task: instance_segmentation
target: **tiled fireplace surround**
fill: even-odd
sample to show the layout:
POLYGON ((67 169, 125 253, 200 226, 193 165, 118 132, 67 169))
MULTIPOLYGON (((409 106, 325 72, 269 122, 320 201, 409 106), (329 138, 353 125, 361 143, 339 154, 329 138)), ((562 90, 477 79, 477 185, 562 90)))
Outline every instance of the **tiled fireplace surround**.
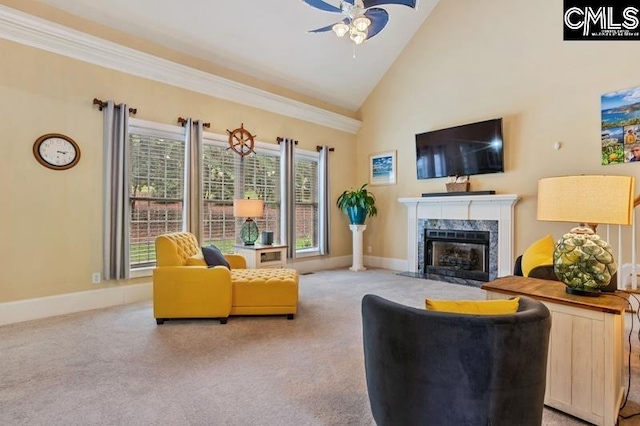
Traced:
POLYGON ((498 195, 451 195, 415 198, 399 198, 399 202, 405 204, 408 216, 407 227, 407 257, 409 272, 419 275, 423 273, 420 266, 424 264, 425 249, 424 234, 424 229, 469 230, 490 231, 489 279, 492 280, 500 276, 511 275, 512 271, 514 255, 514 206, 518 199, 517 195, 508 194, 498 195))

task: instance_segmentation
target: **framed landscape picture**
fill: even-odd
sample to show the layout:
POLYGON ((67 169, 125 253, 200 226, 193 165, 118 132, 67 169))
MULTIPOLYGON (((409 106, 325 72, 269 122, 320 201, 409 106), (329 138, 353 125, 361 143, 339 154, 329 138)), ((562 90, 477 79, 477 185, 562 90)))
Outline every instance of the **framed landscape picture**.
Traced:
POLYGON ((390 151, 376 154, 370 156, 370 168, 369 185, 391 185, 396 184, 396 176, 397 172, 396 165, 396 151, 390 151))
POLYGON ((640 163, 640 87, 635 87, 605 94, 601 96, 602 146, 602 165, 636 162, 640 163))

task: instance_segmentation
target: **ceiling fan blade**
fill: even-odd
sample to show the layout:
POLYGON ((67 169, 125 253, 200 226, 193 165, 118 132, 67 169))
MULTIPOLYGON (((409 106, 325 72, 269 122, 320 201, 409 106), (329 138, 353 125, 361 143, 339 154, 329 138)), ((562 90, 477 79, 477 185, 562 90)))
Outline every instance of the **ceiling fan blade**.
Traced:
POLYGON ((371 20, 371 24, 367 31, 367 39, 370 39, 379 33, 387 24, 389 20, 389 16, 385 9, 377 8, 366 9, 365 16, 371 20))
POLYGON ((417 0, 363 0, 363 5, 364 3, 365 8, 369 8, 382 5, 395 4, 404 5, 416 9, 417 0))
POLYGON ((341 13, 341 9, 340 8, 327 3, 325 1, 319 0, 301 0, 305 3, 311 6, 324 11, 335 12, 341 13))
POLYGON ((344 20, 336 22, 336 23, 323 27, 313 30, 307 31, 310 33, 317 33, 331 31, 334 25, 337 23, 341 22, 347 24, 347 26, 349 22, 347 17, 344 20))

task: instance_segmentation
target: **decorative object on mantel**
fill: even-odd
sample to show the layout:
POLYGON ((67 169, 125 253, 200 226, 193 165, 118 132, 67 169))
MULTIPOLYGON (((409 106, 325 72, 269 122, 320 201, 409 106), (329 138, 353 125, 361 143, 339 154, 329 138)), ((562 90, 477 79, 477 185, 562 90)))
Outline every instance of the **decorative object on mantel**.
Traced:
POLYGON ((356 190, 345 190, 338 198, 336 203, 337 207, 343 211, 348 215, 351 225, 362 225, 368 216, 377 216, 377 209, 375 205, 375 196, 366 189, 367 184, 366 183, 356 190))
POLYGON ((244 129, 242 122, 241 127, 233 130, 234 131, 227 130, 229 137, 228 143, 230 144, 228 149, 232 149, 236 153, 242 158, 254 152, 254 146, 255 142, 254 139, 257 135, 252 135, 248 130, 244 129))
POLYGON ((632 212, 634 200, 634 178, 630 176, 582 175, 539 179, 538 185, 538 201, 537 220, 576 222, 581 224, 562 236, 557 242, 553 256, 555 274, 567 287, 566 292, 587 296, 598 296, 602 288, 607 286, 617 269, 611 246, 595 233, 598 224, 630 225, 632 220, 632 212))
POLYGON ((447 192, 467 192, 469 189, 469 184, 470 184, 468 176, 452 176, 445 185, 447 192))
POLYGON ((322 0, 302 0, 307 4, 320 10, 343 14, 343 19, 336 23, 310 31, 312 33, 317 33, 333 31, 339 38, 349 34, 349 38, 357 45, 358 45, 378 34, 387 24, 389 20, 389 16, 387 11, 381 8, 372 6, 379 6, 387 4, 395 4, 404 5, 415 9, 416 5, 416 0, 341 0, 339 6, 335 6, 322 0))

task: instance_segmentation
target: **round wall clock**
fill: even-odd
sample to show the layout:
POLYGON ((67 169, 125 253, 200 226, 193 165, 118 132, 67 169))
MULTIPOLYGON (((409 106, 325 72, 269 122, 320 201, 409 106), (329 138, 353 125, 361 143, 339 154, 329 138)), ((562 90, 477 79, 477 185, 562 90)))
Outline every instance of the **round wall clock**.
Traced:
POLYGON ((50 133, 39 137, 35 142, 33 146, 33 153, 37 161, 44 166, 54 170, 63 170, 71 168, 77 164, 80 158, 80 148, 74 140, 67 136, 55 133, 50 133))

